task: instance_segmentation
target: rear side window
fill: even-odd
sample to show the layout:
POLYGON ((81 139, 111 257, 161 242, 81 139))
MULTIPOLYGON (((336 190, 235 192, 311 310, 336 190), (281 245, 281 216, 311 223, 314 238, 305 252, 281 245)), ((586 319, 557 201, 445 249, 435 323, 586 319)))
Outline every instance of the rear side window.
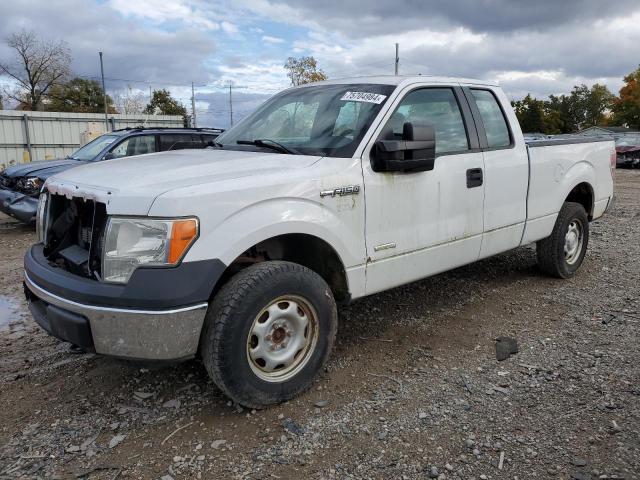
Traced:
POLYGON ((389 139, 402 139, 404 122, 411 122, 416 125, 427 126, 434 126, 436 142, 436 154, 465 151, 469 149, 468 139, 461 112, 457 101, 452 89, 448 88, 426 88, 412 91, 405 96, 387 123, 382 135, 389 139))
POLYGON ((200 136, 201 135, 191 134, 167 134, 163 135, 160 135, 160 147, 161 151, 188 149, 197 149, 205 147, 200 136))
POLYGON ((473 96, 483 122, 489 148, 496 148, 511 146, 511 140, 507 122, 496 98, 492 92, 487 90, 471 89, 473 96))

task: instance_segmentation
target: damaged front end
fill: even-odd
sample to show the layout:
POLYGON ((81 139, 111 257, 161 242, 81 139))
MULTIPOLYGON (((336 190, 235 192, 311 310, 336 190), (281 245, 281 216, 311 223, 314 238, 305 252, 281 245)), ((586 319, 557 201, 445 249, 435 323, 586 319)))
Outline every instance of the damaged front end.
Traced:
POLYGON ((19 220, 24 223, 31 223, 35 222, 36 212, 41 184, 37 185, 33 179, 14 179, 5 175, 0 175, 0 211, 19 220))
POLYGON ((39 198, 36 226, 39 242, 31 247, 25 256, 25 292, 31 313, 38 324, 53 336, 80 346, 86 350, 122 358, 156 360, 175 360, 193 357, 197 351, 200 333, 208 305, 208 299, 215 284, 226 267, 222 262, 211 260, 181 263, 170 268, 142 267, 136 269, 125 284, 106 281, 103 272, 106 240, 109 221, 107 206, 111 192, 104 193, 84 191, 76 185, 49 185, 39 198))
POLYGON ((39 207, 40 213, 37 227, 39 239, 43 245, 43 254, 50 263, 75 275, 96 280, 101 280, 101 258, 107 214, 105 204, 93 200, 76 197, 68 198, 62 195, 56 195, 45 192, 42 196, 39 207))

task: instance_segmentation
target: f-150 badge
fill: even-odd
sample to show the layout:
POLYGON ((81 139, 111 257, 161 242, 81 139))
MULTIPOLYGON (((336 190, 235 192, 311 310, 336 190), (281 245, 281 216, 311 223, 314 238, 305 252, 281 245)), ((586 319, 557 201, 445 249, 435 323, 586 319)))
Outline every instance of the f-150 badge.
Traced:
POLYGON ((338 196, 357 195, 360 190, 360 185, 351 185, 349 186, 340 187, 333 189, 320 191, 320 197, 324 197, 328 196, 333 197, 338 196))

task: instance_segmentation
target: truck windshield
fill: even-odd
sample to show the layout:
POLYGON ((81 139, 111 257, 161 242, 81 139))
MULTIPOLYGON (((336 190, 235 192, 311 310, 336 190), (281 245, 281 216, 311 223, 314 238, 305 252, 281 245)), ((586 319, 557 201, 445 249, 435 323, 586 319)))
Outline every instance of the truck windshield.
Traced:
POLYGON ((375 84, 334 84, 309 86, 288 90, 271 98, 244 120, 224 133, 216 139, 217 144, 225 149, 238 150, 256 149, 262 151, 338 157, 351 157, 371 124, 395 87, 391 85, 375 84))
POLYGON ((120 137, 116 135, 102 135, 79 149, 68 157, 76 160, 89 161, 94 160, 99 153, 105 148, 115 142, 120 137))

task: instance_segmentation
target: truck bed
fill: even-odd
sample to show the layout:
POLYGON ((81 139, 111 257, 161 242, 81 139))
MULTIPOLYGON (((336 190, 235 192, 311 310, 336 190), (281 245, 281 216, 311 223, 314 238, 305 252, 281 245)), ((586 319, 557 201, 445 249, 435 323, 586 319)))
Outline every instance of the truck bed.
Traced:
POLYGON ((611 155, 615 155, 615 145, 611 139, 602 137, 567 137, 563 138, 526 141, 529 160, 529 182, 527 196, 527 226, 523 240, 524 244, 544 238, 550 234, 560 207, 567 196, 580 182, 585 182, 585 188, 590 189, 593 201, 593 208, 588 212, 590 219, 598 218, 604 212, 613 193, 613 185, 611 173, 611 155))
POLYGON ((602 136, 583 136, 577 137, 565 137, 548 139, 530 140, 525 140, 526 145, 531 148, 547 146, 566 145, 588 143, 612 141, 611 138, 602 136))

